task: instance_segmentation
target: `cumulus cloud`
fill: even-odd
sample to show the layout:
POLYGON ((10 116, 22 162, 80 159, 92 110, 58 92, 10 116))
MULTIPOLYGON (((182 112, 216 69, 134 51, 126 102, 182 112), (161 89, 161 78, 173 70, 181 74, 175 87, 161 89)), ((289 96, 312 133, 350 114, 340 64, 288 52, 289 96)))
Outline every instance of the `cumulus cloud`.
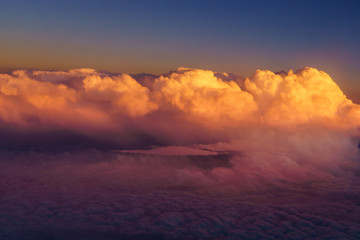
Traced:
POLYGON ((221 121, 237 121, 244 120, 251 116, 257 107, 252 95, 246 91, 242 91, 238 84, 233 81, 225 81, 215 76, 214 72, 196 69, 189 69, 179 68, 177 72, 172 73, 168 76, 161 76, 155 80, 154 87, 155 94, 163 98, 164 102, 168 103, 177 109, 190 115, 190 121, 199 121, 205 124, 209 121, 221 124, 221 121))
POLYGON ((85 94, 84 98, 87 99, 93 100, 97 102, 109 102, 111 106, 111 110, 115 112, 119 112, 118 111, 130 116, 141 116, 147 114, 152 111, 157 109, 157 105, 154 103, 149 101, 149 90, 145 87, 141 86, 137 81, 127 74, 123 74, 115 77, 102 77, 94 75, 86 77, 83 81, 84 94, 85 94))
POLYGON ((276 74, 270 71, 265 71, 257 70, 252 77, 245 80, 245 85, 248 91, 253 94, 260 108, 260 113, 266 123, 281 125, 285 123, 294 123, 303 124, 315 120, 335 121, 344 118, 354 124, 358 119, 348 119, 344 112, 347 107, 355 111, 358 106, 353 104, 342 92, 335 82, 325 72, 319 71, 313 68, 305 68, 294 73, 291 69, 288 74, 276 74))
POLYGON ((300 126, 318 126, 335 129, 356 129, 360 121, 360 106, 348 99, 327 73, 308 67, 295 72, 281 73, 277 74, 267 70, 258 70, 250 77, 244 80, 231 74, 214 72, 207 70, 183 68, 160 76, 101 73, 93 69, 75 69, 67 71, 42 71, 18 70, 8 74, 0 74, 0 120, 5 124, 22 127, 24 131, 45 127, 49 130, 65 130, 92 138, 105 138, 116 145, 120 138, 141 139, 140 135, 149 139, 154 143, 165 144, 173 142, 180 144, 197 143, 187 141, 185 137, 180 137, 179 129, 189 138, 204 142, 206 138, 213 141, 226 139, 235 129, 258 126, 263 126, 294 129, 300 126))

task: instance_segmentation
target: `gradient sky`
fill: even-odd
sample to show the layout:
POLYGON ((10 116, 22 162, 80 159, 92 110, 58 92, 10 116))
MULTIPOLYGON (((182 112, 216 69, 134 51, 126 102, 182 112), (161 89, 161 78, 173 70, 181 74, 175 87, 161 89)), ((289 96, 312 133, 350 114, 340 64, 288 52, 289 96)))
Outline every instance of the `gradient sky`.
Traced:
POLYGON ((0 0, 0 70, 4 71, 20 68, 51 69, 61 69, 89 67, 104 71, 134 73, 144 72, 158 74, 163 73, 181 66, 230 72, 246 77, 250 75, 258 68, 277 71, 301 68, 305 66, 315 67, 330 74, 350 99, 360 102, 359 67, 360 69, 360 1, 354 1, 183 1, 102 1, 98 0, 78 1, 50 1, 40 0, 34 1, 0 0))

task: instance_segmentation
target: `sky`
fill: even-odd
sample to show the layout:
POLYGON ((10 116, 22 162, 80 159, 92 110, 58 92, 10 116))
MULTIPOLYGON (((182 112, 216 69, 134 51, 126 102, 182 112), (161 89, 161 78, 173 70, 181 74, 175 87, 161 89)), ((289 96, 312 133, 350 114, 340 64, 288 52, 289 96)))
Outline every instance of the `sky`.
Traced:
POLYGON ((84 67, 94 68, 100 71, 161 74, 182 67, 202 68, 220 72, 230 72, 247 78, 257 69, 267 69, 275 72, 292 69, 297 70, 306 66, 314 67, 329 73, 351 99, 359 102, 360 90, 358 70, 360 66, 360 27, 360 4, 356 1, 185 1, 38 1, 1 1, 0 12, 0 70, 5 71, 22 68, 62 70, 84 67))

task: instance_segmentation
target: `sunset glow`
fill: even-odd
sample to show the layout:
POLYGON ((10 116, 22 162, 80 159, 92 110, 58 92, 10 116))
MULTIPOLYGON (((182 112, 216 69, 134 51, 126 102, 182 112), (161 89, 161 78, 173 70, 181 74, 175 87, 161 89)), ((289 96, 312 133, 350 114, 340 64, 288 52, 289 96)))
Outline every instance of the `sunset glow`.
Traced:
POLYGON ((222 1, 214 0, 194 1, 136 0, 110 1, 90 0, 84 1, 0 0, 0 240, 222 240, 299 240, 360 239, 360 13, 360 1, 310 1, 306 0, 282 1, 222 1))

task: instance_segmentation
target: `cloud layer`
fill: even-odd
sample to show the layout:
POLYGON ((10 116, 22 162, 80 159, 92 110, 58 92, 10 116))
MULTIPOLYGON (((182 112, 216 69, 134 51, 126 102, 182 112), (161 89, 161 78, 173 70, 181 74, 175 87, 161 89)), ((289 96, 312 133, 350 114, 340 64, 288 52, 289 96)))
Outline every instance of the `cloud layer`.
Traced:
POLYGON ((121 139, 125 138, 134 146, 180 144, 198 143, 188 139, 198 139, 200 143, 227 139, 234 129, 253 127, 273 127, 281 129, 295 129, 299 127, 318 127, 330 129, 346 129, 350 131, 357 128, 360 121, 360 106, 347 99, 335 82, 325 73, 316 69, 307 67, 294 73, 293 71, 277 73, 265 70, 258 70, 249 78, 244 79, 225 73, 216 73, 208 70, 181 68, 160 76, 144 75, 112 74, 98 72, 92 69, 77 69, 66 71, 44 71, 18 70, 8 74, 0 74, 0 120, 7 129, 12 128, 21 129, 21 134, 26 134, 29 130, 38 132, 41 136, 44 132, 59 131, 86 138, 90 142, 105 141, 121 148, 130 148, 121 139))
POLYGON ((91 69, 78 69, 66 71, 44 71, 20 70, 0 76, 0 238, 9 239, 320 239, 359 239, 360 218, 360 164, 359 139, 360 107, 347 98, 329 75, 313 68, 305 68, 296 72, 281 73, 259 70, 246 79, 230 74, 197 69, 181 68, 160 76, 101 73, 91 69))

